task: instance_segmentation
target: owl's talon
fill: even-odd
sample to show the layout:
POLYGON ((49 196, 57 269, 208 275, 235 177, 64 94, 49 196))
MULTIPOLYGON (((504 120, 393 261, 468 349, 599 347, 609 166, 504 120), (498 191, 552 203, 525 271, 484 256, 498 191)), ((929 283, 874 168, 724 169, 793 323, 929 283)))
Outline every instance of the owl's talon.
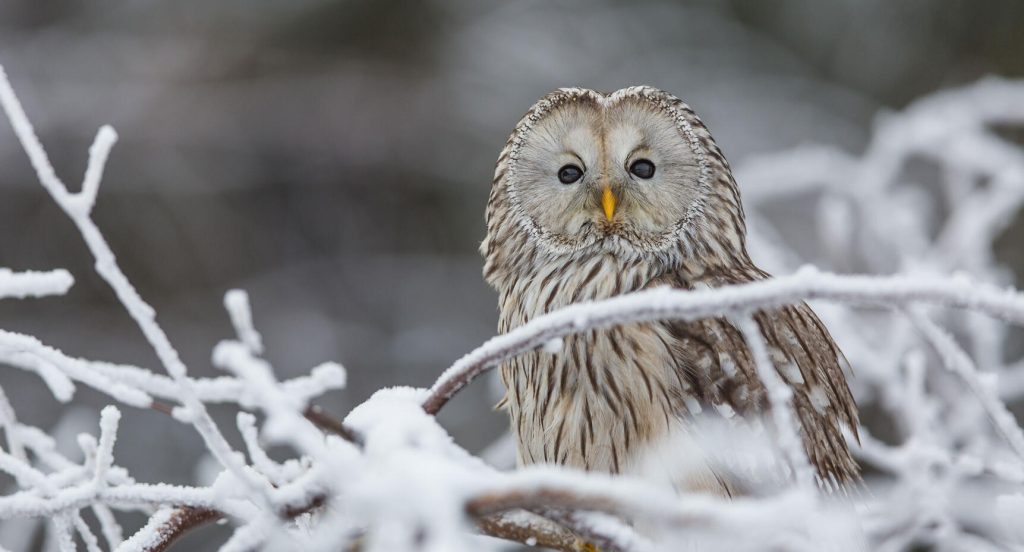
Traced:
POLYGON ((575 546, 576 550, 580 552, 600 552, 597 546, 589 542, 585 541, 581 539, 577 539, 575 546))

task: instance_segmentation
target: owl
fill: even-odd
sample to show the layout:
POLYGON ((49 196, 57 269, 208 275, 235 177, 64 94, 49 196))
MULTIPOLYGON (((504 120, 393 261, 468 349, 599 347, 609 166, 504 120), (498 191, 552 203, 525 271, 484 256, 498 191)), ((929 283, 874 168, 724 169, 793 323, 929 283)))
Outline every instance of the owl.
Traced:
MULTIPOLYGON (((561 88, 540 99, 517 124, 499 157, 486 210, 487 235, 481 245, 484 278, 499 294, 499 331, 503 333, 555 309, 660 286, 691 290, 757 281, 770 277, 750 260, 745 245, 745 218, 738 188, 729 165, 704 124, 687 104, 661 90, 640 85, 605 94, 582 88, 561 88)), ((762 419, 766 410, 766 391, 741 332, 724 317, 699 320, 644 322, 587 331, 564 339, 559 351, 540 350, 503 362, 500 375, 507 391, 499 406, 508 410, 520 465, 544 463, 615 474, 635 472, 645 453, 711 413, 740 420, 762 419)), ((806 454, 823 482, 841 483, 859 479, 859 470, 841 430, 844 425, 856 435, 858 411, 843 374, 846 361, 824 325, 805 303, 757 311, 753 317, 765 339, 776 370, 793 392, 793 404, 806 454)), ((707 471, 682 486, 733 495, 732 485, 709 465, 707 471)))

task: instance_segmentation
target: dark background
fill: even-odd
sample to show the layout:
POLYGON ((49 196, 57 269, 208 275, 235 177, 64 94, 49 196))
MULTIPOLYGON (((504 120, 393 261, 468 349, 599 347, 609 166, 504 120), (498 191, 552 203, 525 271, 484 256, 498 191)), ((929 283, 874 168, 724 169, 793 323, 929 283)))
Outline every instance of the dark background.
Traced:
MULTIPOLYGON (((92 138, 100 124, 111 123, 119 133, 94 213, 129 277, 152 306, 194 375, 213 375, 209 351, 218 340, 232 335, 221 297, 233 286, 248 289, 269 357, 281 378, 299 375, 325 360, 338 360, 349 369, 349 388, 319 401, 339 416, 383 385, 427 386, 447 365, 494 333, 497 299, 482 282, 477 247, 484 234, 483 212, 495 159, 518 117, 543 93, 560 86, 578 85, 607 90, 643 83, 666 89, 688 101, 704 119, 734 166, 753 155, 815 142, 860 152, 873 118, 929 92, 989 75, 1024 75, 1024 3, 1013 0, 974 2, 963 0, 722 1, 678 2, 624 0, 501 2, 458 0, 265 1, 242 0, 102 3, 6 0, 0 4, 0 62, 4 65, 60 176, 74 189, 79 185, 92 138)), ((0 125, 0 266, 18 270, 66 267, 77 280, 68 297, 0 302, 0 328, 36 335, 73 356, 140 364, 160 371, 155 357, 107 287, 92 272, 92 260, 74 228, 43 191, 6 121, 0 125)), ((128 412, 123 422, 116 457, 142 481, 190 482, 202 448, 194 431, 152 412, 128 412)), ((506 420, 489 409, 499 394, 485 383, 457 400, 441 419, 461 444, 478 451, 501 433, 506 420)), ((0 366, 0 382, 24 422, 50 428, 65 412, 34 375, 0 366)), ((95 433, 95 412, 109 399, 80 387, 69 428, 95 433)), ((1022 261, 1017 234, 1003 239, 1004 259, 1022 261)), ((228 408, 216 412, 233 427, 228 408)))

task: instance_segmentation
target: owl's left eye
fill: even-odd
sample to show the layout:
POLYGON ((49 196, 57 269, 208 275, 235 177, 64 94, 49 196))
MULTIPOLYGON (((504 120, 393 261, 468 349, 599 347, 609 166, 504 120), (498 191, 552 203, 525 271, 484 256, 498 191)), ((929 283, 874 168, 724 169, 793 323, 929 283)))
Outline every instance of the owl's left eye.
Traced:
POLYGON ((566 184, 572 184, 579 180, 583 174, 583 170, 575 165, 569 164, 560 168, 558 172, 558 177, 561 183, 566 184))
POLYGON ((642 179, 649 179, 653 177, 655 173, 655 165, 650 160, 644 159, 639 159, 632 164, 629 169, 630 173, 642 179))

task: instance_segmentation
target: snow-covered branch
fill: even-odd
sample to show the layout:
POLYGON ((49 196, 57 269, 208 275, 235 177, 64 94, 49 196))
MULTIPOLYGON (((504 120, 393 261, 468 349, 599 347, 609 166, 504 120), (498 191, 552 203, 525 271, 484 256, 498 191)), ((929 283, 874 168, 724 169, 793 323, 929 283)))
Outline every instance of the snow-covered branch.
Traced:
POLYGON ((792 275, 714 290, 682 291, 663 288, 640 292, 603 301, 576 305, 539 317, 507 333, 493 338, 458 361, 438 379, 424 405, 428 412, 435 413, 459 390, 481 374, 508 358, 539 348, 551 340, 590 329, 634 322, 669 319, 697 319, 818 299, 866 306, 895 308, 918 303, 971 310, 1024 326, 1024 293, 970 281, 962 277, 908 276, 842 276, 819 272, 811 267, 805 267, 792 275))
POLYGON ((70 273, 62 269, 43 272, 28 271, 24 272, 15 272, 5 268, 0 268, 0 299, 11 298, 43 297, 53 295, 63 295, 70 289, 74 281, 70 273))

